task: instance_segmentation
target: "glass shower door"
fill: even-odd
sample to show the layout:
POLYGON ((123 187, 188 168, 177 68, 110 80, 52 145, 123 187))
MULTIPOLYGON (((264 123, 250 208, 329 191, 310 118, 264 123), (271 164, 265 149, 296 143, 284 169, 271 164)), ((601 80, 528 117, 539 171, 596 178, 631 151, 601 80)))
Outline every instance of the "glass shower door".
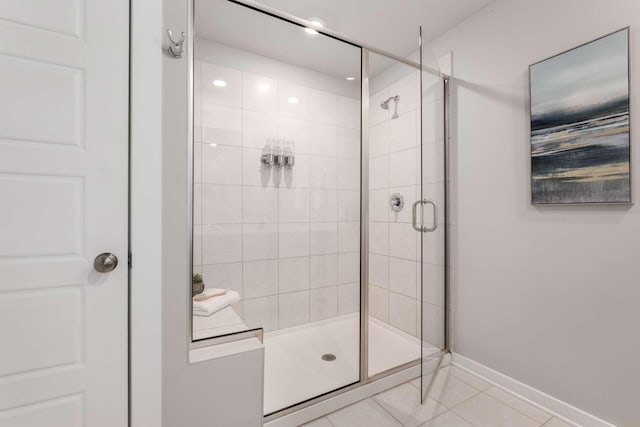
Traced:
POLYGON ((420 70, 414 64, 371 51, 369 58, 369 89, 368 120, 369 142, 368 150, 369 168, 368 209, 369 232, 368 296, 369 300, 368 337, 368 377, 376 377, 400 368, 414 365, 420 360, 422 349, 421 333, 422 317, 421 273, 423 261, 421 235, 414 227, 421 226, 421 202, 423 198, 422 145, 421 133, 420 70), (414 205, 416 209, 415 222, 412 215, 414 205))
POLYGON ((265 347, 264 415, 278 414, 298 404, 360 381, 360 332, 361 76, 361 48, 315 30, 229 0, 195 0, 194 46, 193 241, 193 297, 192 336, 194 341, 212 339, 262 327, 265 347))
POLYGON ((421 96, 420 104, 421 116, 421 192, 418 210, 418 231, 420 235, 421 261, 420 269, 421 317, 421 385, 422 400, 425 400, 448 345, 446 337, 446 279, 447 275, 446 244, 446 152, 445 109, 446 84, 439 70, 437 61, 433 55, 424 55, 421 41, 420 46, 420 61, 422 70, 420 78, 421 96))

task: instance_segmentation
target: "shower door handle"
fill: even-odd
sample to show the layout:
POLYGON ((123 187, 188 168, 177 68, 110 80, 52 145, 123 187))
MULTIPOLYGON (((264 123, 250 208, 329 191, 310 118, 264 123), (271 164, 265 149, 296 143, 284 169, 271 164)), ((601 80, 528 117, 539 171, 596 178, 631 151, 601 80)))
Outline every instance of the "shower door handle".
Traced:
POLYGON ((417 221, 417 209, 418 205, 422 204, 423 200, 419 200, 415 202, 414 202, 412 206, 412 225, 415 230, 419 232, 423 232, 424 231, 422 226, 418 226, 417 221))
POLYGON ((412 226, 416 231, 425 233, 428 232, 432 232, 436 230, 438 226, 438 207, 435 201, 427 199, 415 201, 412 207, 412 226), (433 223, 432 227, 426 227, 422 225, 417 225, 417 209, 418 205, 425 205, 428 204, 433 207, 433 223))
POLYGON ((426 200, 422 200, 422 204, 429 204, 432 206, 433 210, 433 223, 432 227, 422 227, 423 232, 433 232, 437 229, 438 225, 438 207, 435 201, 428 199, 424 199, 426 200))

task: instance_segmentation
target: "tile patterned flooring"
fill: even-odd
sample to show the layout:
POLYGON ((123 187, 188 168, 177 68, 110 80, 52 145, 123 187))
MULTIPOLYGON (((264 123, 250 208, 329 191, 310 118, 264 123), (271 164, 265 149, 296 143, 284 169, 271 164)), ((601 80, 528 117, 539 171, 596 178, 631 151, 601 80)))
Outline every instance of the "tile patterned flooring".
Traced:
POLYGON ((555 417, 538 407, 530 404, 466 371, 454 366, 448 366, 442 369, 433 386, 431 394, 424 405, 420 404, 419 394, 420 380, 417 379, 371 397, 304 425, 306 427, 491 427, 571 427, 573 426, 555 417))

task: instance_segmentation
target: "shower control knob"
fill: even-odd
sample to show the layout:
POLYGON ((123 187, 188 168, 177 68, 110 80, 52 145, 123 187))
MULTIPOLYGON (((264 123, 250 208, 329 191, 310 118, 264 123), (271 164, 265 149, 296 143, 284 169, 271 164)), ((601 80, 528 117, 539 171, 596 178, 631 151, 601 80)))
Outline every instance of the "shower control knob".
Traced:
POLYGON ((399 193, 394 193, 391 197, 389 203, 390 206, 393 212, 399 212, 403 209, 404 205, 404 200, 403 196, 399 193))
POLYGON ((107 273, 112 271, 116 268, 118 264, 118 260, 117 256, 111 253, 102 253, 95 258, 94 263, 94 269, 101 273, 107 273))

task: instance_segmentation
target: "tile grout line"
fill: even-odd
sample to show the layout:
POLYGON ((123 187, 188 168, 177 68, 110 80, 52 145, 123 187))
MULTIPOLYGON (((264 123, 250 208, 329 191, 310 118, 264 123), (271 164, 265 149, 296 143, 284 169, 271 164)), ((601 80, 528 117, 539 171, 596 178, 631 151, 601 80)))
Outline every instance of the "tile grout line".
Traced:
POLYGON ((368 398, 372 400, 372 402, 386 413, 389 415, 402 426, 405 427, 405 425, 391 413, 382 405, 378 402, 374 397, 381 393, 378 393, 368 398))
MULTIPOLYGON (((453 411, 453 409, 462 404, 466 402, 483 393, 484 391, 478 389, 474 387, 469 384, 466 384, 475 390, 476 392, 471 396, 454 405, 450 407, 444 404, 443 402, 436 398, 431 396, 427 396, 427 398, 430 398, 434 400, 440 404, 444 407, 447 408, 447 411, 454 412, 457 416, 458 414, 453 411)), ((420 391, 420 389, 414 385, 409 382, 413 387, 420 391)), ((464 383, 464 382, 457 378, 460 381, 464 383)))
MULTIPOLYGON (((280 256, 280 238, 279 240, 280 232, 280 228, 279 224, 280 216, 280 195, 279 186, 275 186, 276 183, 273 165, 269 169, 269 175, 273 178, 273 182, 276 192, 276 216, 278 221, 278 225, 276 225, 278 231, 277 234, 277 286, 278 292, 275 296, 276 308, 275 316, 276 322, 276 330, 280 330, 280 264, 279 260, 280 256)), ((278 141, 280 134, 280 108, 278 100, 280 92, 279 84, 279 80, 275 80, 276 89, 275 91, 276 109, 275 113, 276 127, 276 141, 278 141)), ((243 129, 243 135, 244 133, 244 127, 243 129)), ((264 151, 264 145, 262 149, 264 151)), ((273 146, 272 148, 272 154, 273 152, 273 146)))
MULTIPOLYGON (((465 418, 453 410, 458 407, 472 399, 482 394, 483 394, 497 402, 511 409, 517 413, 534 422, 538 424, 538 421, 533 419, 517 409, 495 398, 486 392, 492 388, 497 388, 493 385, 483 390, 480 390, 456 376, 455 374, 451 374, 453 377, 477 391, 478 392, 448 409, 467 421, 467 422, 471 423, 465 418)), ((505 390, 503 390, 513 397, 519 400, 521 400, 516 396, 509 392, 505 390)), ((552 415, 551 418, 540 425, 542 426, 546 424, 554 417, 552 415)), ((436 400, 441 403, 443 403, 435 398, 432 399, 436 400)))
MULTIPOLYGON (((386 185, 385 189, 388 194, 388 189, 390 186, 391 164, 390 166, 391 152, 391 143, 390 139, 391 135, 391 126, 389 116, 389 112, 387 111, 384 121, 386 128, 386 148, 385 152, 387 173, 386 185)), ((387 250, 386 259, 387 281, 388 291, 390 291, 391 271, 390 273, 391 231, 391 220, 389 212, 385 209, 387 216, 386 226, 387 230, 387 250)), ((387 323, 392 326, 393 326, 391 319, 391 297, 389 293, 387 293, 387 323)), ((385 97, 388 97, 391 90, 391 86, 386 86, 387 93, 385 97)))
MULTIPOLYGON (((311 305, 312 301, 311 296, 312 287, 311 285, 312 281, 311 268, 311 235, 312 231, 311 229, 312 225, 311 220, 311 202, 310 197, 311 189, 308 189, 308 195, 307 202, 308 206, 307 219, 309 227, 308 228, 308 242, 309 264, 309 271, 308 273, 309 277, 308 284, 309 282, 308 292, 309 292, 308 296, 309 306, 308 319, 311 320, 311 305)), ((311 150, 310 149, 310 138, 311 126, 306 126, 307 151, 311 150)), ((309 168, 307 171, 307 180, 310 188, 311 186, 311 161, 309 161, 309 168)))
MULTIPOLYGON (((534 408, 546 413, 552 417, 545 421, 542 425, 546 424, 552 419, 556 417, 553 414, 549 413, 547 409, 543 407, 539 406, 533 405, 523 400, 507 389, 496 385, 485 380, 477 376, 471 372, 466 370, 462 371, 489 384, 489 386, 480 392, 487 395, 487 396, 511 409, 524 416, 528 419, 537 423, 539 422, 528 416, 517 409, 499 400, 487 393, 486 393, 489 389, 494 388, 501 390, 516 399, 534 408)), ((478 389, 467 382, 456 376, 459 380, 472 387, 478 389)), ((449 365, 457 369, 461 369, 454 365, 449 365)))
POLYGON ((328 415, 331 415, 329 414, 325 416, 322 418, 326 419, 329 424, 333 427, 335 427, 335 426, 328 417, 328 415))
MULTIPOLYGON (((488 397, 501 404, 509 408, 528 419, 534 422, 539 424, 539 422, 530 417, 519 410, 506 403, 501 401, 485 392, 492 388, 498 388, 492 385, 492 386, 488 388, 481 393, 485 394, 488 397)), ((553 414, 548 414, 552 417, 544 422, 545 423, 540 424, 541 426, 549 422, 553 418, 553 414)), ((516 399, 521 400, 510 392, 507 391, 507 393, 516 399)), ((526 402, 522 401, 524 403, 529 405, 533 407, 533 405, 531 405, 526 402)), ((547 412, 544 409, 543 412, 547 412)), ((535 408, 538 409, 540 408, 535 408)))

